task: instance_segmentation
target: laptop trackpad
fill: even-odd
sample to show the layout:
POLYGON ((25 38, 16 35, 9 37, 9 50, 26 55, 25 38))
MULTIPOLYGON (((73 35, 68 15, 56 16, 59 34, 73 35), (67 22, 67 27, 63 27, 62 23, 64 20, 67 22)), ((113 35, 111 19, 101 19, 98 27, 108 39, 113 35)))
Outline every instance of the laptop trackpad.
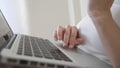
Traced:
POLYGON ((59 42, 56 43, 58 48, 60 48, 60 50, 66 54, 71 60, 72 58, 72 61, 77 64, 78 64, 83 67, 90 67, 103 68, 113 68, 111 66, 104 62, 100 60, 96 57, 85 52, 78 48, 72 49, 68 48, 64 48, 62 45, 62 43, 57 43, 59 42))

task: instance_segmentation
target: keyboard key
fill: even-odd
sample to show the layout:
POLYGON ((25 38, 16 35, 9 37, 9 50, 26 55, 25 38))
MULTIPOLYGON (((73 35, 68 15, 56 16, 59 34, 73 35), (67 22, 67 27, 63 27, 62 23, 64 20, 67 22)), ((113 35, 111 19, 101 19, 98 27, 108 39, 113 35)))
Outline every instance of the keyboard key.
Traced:
POLYGON ((20 44, 19 45, 19 46, 17 54, 20 54, 21 55, 23 50, 24 49, 24 54, 24 55, 28 56, 32 56, 42 58, 52 59, 61 60, 72 62, 68 57, 55 46, 53 46, 55 45, 48 40, 46 38, 45 40, 41 38, 39 38, 28 36, 24 36, 24 41, 23 40, 23 37, 20 42, 22 43, 20 44), (24 48, 23 48, 23 42, 24 42, 24 48))
POLYGON ((44 54, 44 57, 47 58, 52 59, 53 57, 52 58, 51 54, 44 54))
POLYGON ((36 54, 35 52, 34 56, 37 57, 44 57, 40 54, 36 54))

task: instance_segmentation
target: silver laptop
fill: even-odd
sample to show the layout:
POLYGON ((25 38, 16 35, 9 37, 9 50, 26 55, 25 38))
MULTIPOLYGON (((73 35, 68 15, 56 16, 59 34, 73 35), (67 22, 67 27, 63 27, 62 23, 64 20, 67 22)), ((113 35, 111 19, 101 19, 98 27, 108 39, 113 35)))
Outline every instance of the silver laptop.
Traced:
MULTIPOLYGON (((5 63, 17 66, 21 66, 23 68, 30 67, 37 68, 111 68, 111 66, 95 57, 86 53, 83 51, 77 48, 75 49, 63 48, 61 43, 56 43, 53 41, 49 41, 48 39, 39 38, 25 35, 19 34, 14 34, 8 24, 6 20, 1 11, 0 12, 0 61, 1 63, 5 63), (50 43, 53 42, 54 42, 54 43, 50 43)), ((17 68, 16 66, 15 68, 17 68)))

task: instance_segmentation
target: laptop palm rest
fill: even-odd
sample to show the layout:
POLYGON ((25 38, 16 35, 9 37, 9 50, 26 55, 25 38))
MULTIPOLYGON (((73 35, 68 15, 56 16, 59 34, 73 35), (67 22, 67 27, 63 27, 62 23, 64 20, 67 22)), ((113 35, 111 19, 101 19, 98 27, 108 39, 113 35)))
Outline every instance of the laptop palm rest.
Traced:
POLYGON ((74 63, 78 64, 82 67, 95 68, 112 68, 112 66, 102 61, 96 57, 85 52, 78 48, 73 49, 67 48, 62 47, 62 43, 58 43, 58 41, 56 44, 59 49, 60 47, 60 50, 64 52, 69 58, 71 58, 74 63))

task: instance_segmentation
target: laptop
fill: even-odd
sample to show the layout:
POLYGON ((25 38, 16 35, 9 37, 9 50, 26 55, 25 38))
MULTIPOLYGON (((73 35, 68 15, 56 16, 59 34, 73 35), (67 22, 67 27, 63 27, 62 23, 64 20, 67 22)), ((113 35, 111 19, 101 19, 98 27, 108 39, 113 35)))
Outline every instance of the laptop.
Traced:
POLYGON ((18 34, 14 34, 7 22, 3 14, 0 9, 0 62, 4 64, 9 64, 17 66, 13 68, 20 68, 20 67, 24 68, 28 67, 39 68, 111 68, 111 66, 95 57, 83 51, 78 48, 73 49, 65 48, 62 47, 62 43, 54 42, 56 41, 51 41, 47 39, 40 38, 26 35, 18 34))

